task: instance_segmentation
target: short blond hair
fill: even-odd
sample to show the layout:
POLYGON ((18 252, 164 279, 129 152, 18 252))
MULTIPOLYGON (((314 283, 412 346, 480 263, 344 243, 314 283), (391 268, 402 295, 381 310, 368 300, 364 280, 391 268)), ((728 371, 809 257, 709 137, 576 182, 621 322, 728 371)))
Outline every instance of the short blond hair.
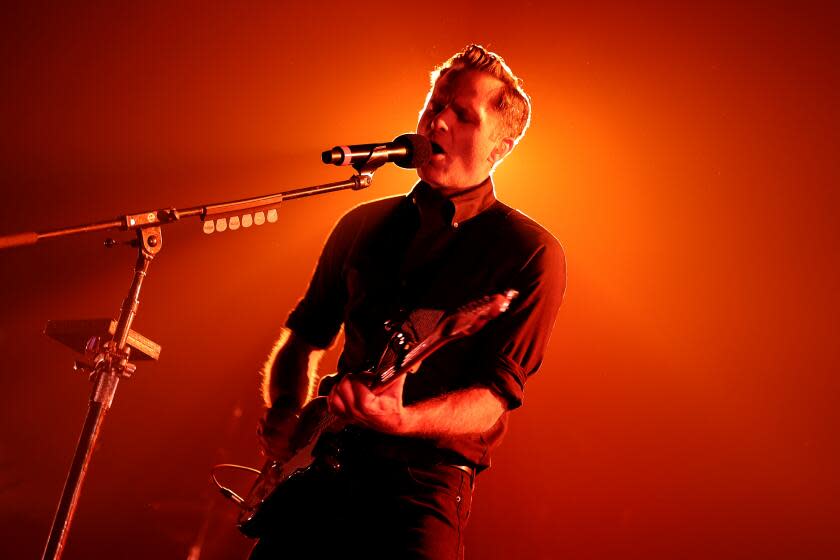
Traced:
POLYGON ((522 138, 530 123, 531 113, 531 102, 530 98, 523 88, 523 81, 514 74, 501 56, 488 50, 481 45, 470 44, 431 72, 431 83, 432 89, 440 78, 450 72, 457 72, 467 70, 475 70, 484 72, 502 81, 504 85, 498 97, 493 104, 496 110, 500 112, 502 119, 501 136, 513 138, 515 145, 522 138))

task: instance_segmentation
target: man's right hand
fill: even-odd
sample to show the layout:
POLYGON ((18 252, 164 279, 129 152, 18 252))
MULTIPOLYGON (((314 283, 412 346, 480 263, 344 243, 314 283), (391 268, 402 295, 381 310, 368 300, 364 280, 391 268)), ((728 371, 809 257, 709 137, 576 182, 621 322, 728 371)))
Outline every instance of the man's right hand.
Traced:
POLYGON ((287 408, 279 409, 267 408, 258 423, 257 432, 262 453, 268 458, 276 460, 286 460, 292 456, 294 452, 290 447, 291 438, 297 426, 299 418, 298 411, 287 408))

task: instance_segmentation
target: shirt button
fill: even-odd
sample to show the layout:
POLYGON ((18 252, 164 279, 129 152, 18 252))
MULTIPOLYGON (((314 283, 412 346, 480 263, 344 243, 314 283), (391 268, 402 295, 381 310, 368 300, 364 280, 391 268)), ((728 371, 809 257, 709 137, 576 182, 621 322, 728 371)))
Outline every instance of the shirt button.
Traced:
POLYGON ((459 222, 456 221, 452 223, 453 227, 454 228, 456 228, 456 230, 459 226, 460 225, 459 222))

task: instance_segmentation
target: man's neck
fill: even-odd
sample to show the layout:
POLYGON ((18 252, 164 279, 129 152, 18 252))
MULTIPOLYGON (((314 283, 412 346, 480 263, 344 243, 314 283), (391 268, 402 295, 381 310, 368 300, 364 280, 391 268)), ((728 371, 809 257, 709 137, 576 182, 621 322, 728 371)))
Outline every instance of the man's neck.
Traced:
POLYGON ((439 186, 426 181, 418 183, 413 194, 421 196, 420 200, 415 199, 415 203, 420 203, 427 207, 450 208, 446 213, 450 216, 452 225, 456 225, 479 214, 491 206, 496 201, 493 180, 488 176, 485 180, 475 186, 455 188, 439 186), (439 202, 433 202, 437 198, 439 202))

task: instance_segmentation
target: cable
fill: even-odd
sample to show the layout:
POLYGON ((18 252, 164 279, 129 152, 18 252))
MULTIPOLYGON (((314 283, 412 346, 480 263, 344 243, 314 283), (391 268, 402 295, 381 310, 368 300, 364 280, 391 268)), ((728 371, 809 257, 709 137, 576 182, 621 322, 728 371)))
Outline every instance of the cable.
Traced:
POLYGON ((236 492, 220 483, 217 478, 216 475, 219 470, 226 469, 240 470, 245 471, 259 475, 261 471, 257 469, 245 466, 234 464, 217 464, 211 470, 211 477, 213 482, 224 497, 231 500, 239 507, 244 509, 245 499, 240 496, 236 492))

